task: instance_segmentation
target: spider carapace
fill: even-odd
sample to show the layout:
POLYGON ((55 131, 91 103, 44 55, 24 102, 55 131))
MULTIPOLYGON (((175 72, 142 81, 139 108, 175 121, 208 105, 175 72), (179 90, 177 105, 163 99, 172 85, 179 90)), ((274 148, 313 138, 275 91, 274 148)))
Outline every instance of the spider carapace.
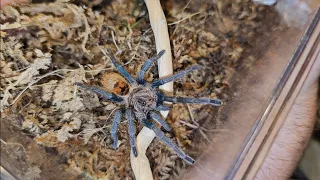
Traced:
POLYGON ((187 155, 164 134, 154 123, 154 121, 163 127, 167 131, 172 130, 166 122, 157 111, 167 111, 171 109, 165 105, 165 102, 180 103, 187 103, 210 104, 216 106, 221 106, 222 102, 218 99, 200 98, 166 96, 158 87, 162 85, 175 80, 194 70, 200 69, 198 65, 193 66, 185 70, 171 76, 155 80, 149 83, 144 79, 144 75, 151 65, 159 59, 166 52, 163 50, 158 53, 156 57, 147 60, 143 65, 135 78, 126 71, 117 61, 111 52, 109 50, 110 59, 115 67, 123 77, 127 80, 130 85, 129 93, 125 95, 117 95, 112 92, 108 92, 100 88, 91 86, 87 86, 81 83, 75 83, 79 87, 93 92, 101 96, 105 99, 121 104, 122 108, 115 112, 114 119, 111 128, 111 134, 113 141, 113 148, 116 149, 118 141, 117 130, 119 124, 121 120, 122 115, 124 115, 128 121, 128 129, 130 145, 133 153, 136 157, 138 155, 136 145, 135 136, 136 132, 134 124, 134 120, 136 119, 146 127, 153 130, 158 138, 168 146, 174 150, 178 156, 190 164, 194 164, 194 159, 187 155))

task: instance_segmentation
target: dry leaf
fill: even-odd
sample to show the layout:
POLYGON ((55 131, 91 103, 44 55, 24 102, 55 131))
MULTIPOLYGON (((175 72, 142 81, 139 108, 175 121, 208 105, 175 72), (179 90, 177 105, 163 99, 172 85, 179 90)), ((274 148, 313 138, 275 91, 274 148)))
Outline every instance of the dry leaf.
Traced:
POLYGON ((32 63, 28 69, 21 73, 19 77, 15 83, 15 86, 27 84, 33 81, 34 77, 37 75, 39 75, 39 70, 44 69, 44 70, 48 69, 52 59, 51 58, 51 54, 49 53, 44 53, 40 50, 39 49, 35 49, 35 53, 37 57, 33 63, 32 63))

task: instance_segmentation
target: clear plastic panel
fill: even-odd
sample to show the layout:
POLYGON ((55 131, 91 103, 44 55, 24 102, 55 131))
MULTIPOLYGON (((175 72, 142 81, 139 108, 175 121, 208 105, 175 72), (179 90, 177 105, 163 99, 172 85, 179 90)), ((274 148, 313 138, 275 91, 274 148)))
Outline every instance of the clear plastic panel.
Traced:
POLYGON ((233 179, 245 156, 247 156, 248 150, 254 141, 262 127, 265 119, 272 108, 282 89, 284 84, 290 76, 292 70, 295 66, 299 57, 303 50, 315 26, 319 22, 320 12, 315 8, 319 6, 314 6, 311 14, 305 25, 299 28, 293 27, 289 27, 285 30, 279 33, 274 33, 271 39, 265 39, 269 45, 267 50, 257 46, 255 51, 259 52, 264 51, 263 55, 261 58, 250 71, 240 72, 237 76, 232 78, 233 84, 238 87, 232 93, 232 101, 226 104, 223 110, 224 118, 228 119, 224 129, 228 132, 217 134, 213 141, 199 158, 197 164, 184 174, 181 179, 233 179))

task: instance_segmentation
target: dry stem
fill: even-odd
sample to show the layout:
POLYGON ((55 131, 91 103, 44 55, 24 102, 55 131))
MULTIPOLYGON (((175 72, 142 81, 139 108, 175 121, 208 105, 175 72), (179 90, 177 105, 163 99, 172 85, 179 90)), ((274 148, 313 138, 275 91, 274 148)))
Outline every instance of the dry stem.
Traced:
MULTIPOLYGON (((158 52, 164 49, 166 52, 158 62, 158 67, 159 77, 167 76, 173 73, 172 60, 170 43, 168 31, 167 22, 159 0, 145 0, 149 13, 149 17, 152 29, 154 33, 157 51, 158 52)), ((130 158, 133 171, 137 180, 152 180, 153 178, 152 173, 149 162, 146 156, 146 150, 154 138, 155 136, 154 132, 148 128, 144 127, 140 132, 137 137, 137 143, 138 157, 134 157, 133 153, 131 152, 130 158)), ((173 92, 173 83, 168 83, 160 87, 163 90, 169 92, 173 92)), ((169 112, 160 112, 166 118, 169 112)))

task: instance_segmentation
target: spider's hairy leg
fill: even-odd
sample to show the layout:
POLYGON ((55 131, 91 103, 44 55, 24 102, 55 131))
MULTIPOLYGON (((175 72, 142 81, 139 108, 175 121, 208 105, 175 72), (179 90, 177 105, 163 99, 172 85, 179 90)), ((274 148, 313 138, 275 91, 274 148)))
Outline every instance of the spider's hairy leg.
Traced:
POLYGON ((171 76, 163 78, 153 81, 151 85, 153 88, 158 87, 162 85, 175 80, 181 78, 188 73, 194 70, 196 70, 200 68, 200 66, 196 65, 194 66, 193 66, 185 70, 171 76))
POLYGON ((164 101, 176 103, 188 103, 205 104, 210 104, 216 106, 220 106, 222 105, 222 101, 218 99, 202 98, 196 98, 182 97, 178 97, 164 96, 164 101))
POLYGON ((156 122, 162 126, 163 126, 166 131, 170 131, 171 129, 171 127, 166 122, 159 114, 154 112, 150 112, 150 117, 156 121, 156 122))
POLYGON ((154 110, 161 111, 169 111, 171 108, 167 106, 163 105, 159 105, 155 107, 154 110))
POLYGON ((126 117, 128 121, 128 129, 130 144, 131 147, 134 155, 136 157, 138 156, 136 147, 135 134, 134 118, 133 115, 132 111, 130 108, 126 110, 126 117))
POLYGON ((130 84, 135 84, 136 82, 132 75, 126 71, 124 67, 119 64, 113 54, 110 50, 108 50, 110 57, 111 60, 114 65, 119 72, 121 74, 125 77, 130 84))
POLYGON ((165 135, 161 130, 156 127, 154 123, 148 120, 141 120, 141 123, 148 128, 153 130, 158 138, 168 146, 174 150, 178 156, 187 162, 187 163, 192 164, 196 161, 195 160, 189 156, 187 155, 176 145, 167 137, 165 135))
POLYGON ((108 100, 111 100, 117 102, 124 102, 124 99, 123 98, 116 95, 112 93, 107 92, 99 88, 91 86, 87 86, 81 83, 75 83, 75 85, 81 88, 88 90, 97 94, 108 100))
POLYGON ((163 51, 160 51, 156 57, 148 59, 146 61, 141 68, 141 69, 138 73, 137 78, 136 78, 138 83, 141 84, 145 84, 146 81, 144 79, 145 74, 148 69, 150 68, 151 64, 161 58, 162 56, 165 52, 165 50, 161 50, 163 51))
POLYGON ((113 149, 117 149, 118 138, 117 133, 118 126, 121 120, 121 116, 122 114, 121 110, 117 110, 115 113, 114 118, 111 129, 111 134, 113 141, 113 149))
POLYGON ((165 135, 162 131, 155 126, 153 126, 152 129, 155 133, 158 138, 168 146, 174 150, 177 154, 177 155, 188 163, 191 164, 192 164, 196 161, 194 159, 187 155, 176 145, 166 136, 165 135))

